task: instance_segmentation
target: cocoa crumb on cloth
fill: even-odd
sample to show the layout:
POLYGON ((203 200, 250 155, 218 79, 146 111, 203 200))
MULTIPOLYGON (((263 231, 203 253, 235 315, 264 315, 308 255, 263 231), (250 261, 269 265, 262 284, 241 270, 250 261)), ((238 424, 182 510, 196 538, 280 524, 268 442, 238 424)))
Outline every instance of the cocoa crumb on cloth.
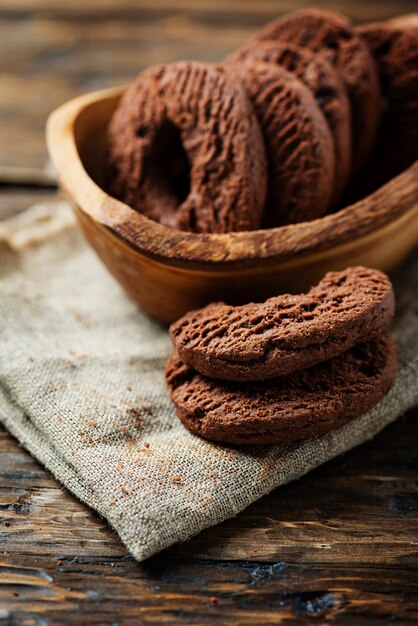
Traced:
MULTIPOLYGON (((418 314, 416 303, 418 288, 418 257, 414 256, 393 274, 397 296, 397 310, 392 327, 397 344, 400 366, 396 385, 374 409, 331 434, 285 446, 246 450, 211 444, 189 433, 176 418, 174 408, 166 393, 162 371, 171 344, 167 331, 137 308, 105 270, 77 230, 67 231, 9 258, 0 285, 2 320, 0 327, 0 355, 2 374, 0 385, 0 422, 78 498, 97 511, 110 523, 133 556, 141 561, 174 543, 184 541, 204 528, 233 516, 265 494, 372 437, 418 401, 418 314), (122 422, 131 424, 138 416, 120 418, 120 405, 127 382, 135 380, 135 400, 150 408, 144 419, 146 434, 156 454, 141 452, 141 461, 126 454, 125 443, 118 430, 122 422), (93 417, 97 417, 100 428, 95 446, 84 446, 79 433, 93 417), (69 369, 66 348, 69 342, 88 355, 81 368, 69 369), (69 314, 75 308, 88 314, 92 322, 88 332, 69 314), (272 472, 263 480, 255 477, 267 462, 272 472), (208 474, 216 470, 222 479, 215 489, 208 474), (175 484, 171 480, 172 475, 183 476, 183 483, 175 484), (115 469, 117 461, 123 465, 123 478, 115 469), (35 357, 35 365, 28 367, 28 355, 35 357), (121 493, 121 482, 129 488, 129 494, 121 493), (107 302, 105 307, 96 307, 94 302, 107 302)), ((4 255, 0 254, 0 268, 4 271, 4 255)), ((143 438, 137 445, 144 451, 143 438)))

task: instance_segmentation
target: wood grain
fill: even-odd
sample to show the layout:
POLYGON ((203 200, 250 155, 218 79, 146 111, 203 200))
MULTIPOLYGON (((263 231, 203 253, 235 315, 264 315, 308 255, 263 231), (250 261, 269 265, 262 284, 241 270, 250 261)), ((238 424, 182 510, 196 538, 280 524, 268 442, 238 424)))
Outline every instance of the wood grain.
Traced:
POLYGON ((418 485, 416 477, 418 423, 417 409, 388 428, 372 441, 314 471, 307 477, 277 490, 233 519, 201 533, 193 539, 139 565, 131 558, 106 524, 64 490, 4 432, 0 431, 0 537, 3 550, 0 556, 0 624, 208 624, 218 619, 222 624, 311 624, 314 617, 332 624, 360 626, 367 624, 415 624, 418 619, 418 590, 416 584, 418 545, 418 485))
POLYGON ((50 154, 62 187, 73 204, 82 229, 89 242, 108 269, 135 301, 149 314, 165 324, 173 322, 189 311, 219 300, 238 305, 250 301, 261 301, 281 293, 306 291, 320 280, 326 272, 356 265, 370 266, 388 272, 393 270, 418 244, 418 161, 374 192, 351 205, 316 220, 269 229, 221 234, 190 233, 173 229, 149 219, 103 191, 103 150, 108 122, 120 99, 123 87, 99 91, 71 100, 54 112, 48 119, 46 136, 50 154))
POLYGON ((52 191, 40 189, 37 190, 24 188, 19 189, 6 187, 4 188, 0 187, 0 220, 3 220, 20 212, 32 205, 45 202, 56 201, 63 198, 62 194, 52 191))
MULTIPOLYGON (((8 147, 0 152, 0 164, 42 167, 47 158, 43 138, 46 115, 60 104, 76 95, 104 87, 127 83, 142 69, 148 65, 187 58, 216 61, 246 41, 258 27, 281 13, 310 3, 287 0, 204 0, 118 0, 117 4, 112 0, 76 0, 2 0, 0 4, 0 145, 8 147)), ((359 22, 389 18, 395 15, 416 10, 416 0, 375 0, 367 2, 346 0, 337 6, 359 22)), ((337 8, 334 2, 318 2, 323 7, 337 8)))
MULTIPOLYGON (((417 567, 418 526, 417 461, 418 410, 413 411, 368 443, 261 500, 234 518, 142 564, 134 562, 107 524, 68 493, 0 428, 0 625, 4 626, 94 625, 183 624, 324 624, 355 626, 418 623, 417 567)), ((273 0, 123 0, 108 0, 0 0, 0 164, 43 168, 46 157, 43 135, 46 114, 62 102, 85 91, 129 82, 142 66, 185 57, 216 60, 245 41, 256 28, 275 15, 305 3, 273 0)), ((359 21, 374 20, 416 9, 416 0, 345 1, 337 5, 359 21)), ((2 189, 0 195, 0 216, 9 215, 36 201, 55 197, 51 192, 2 189)))

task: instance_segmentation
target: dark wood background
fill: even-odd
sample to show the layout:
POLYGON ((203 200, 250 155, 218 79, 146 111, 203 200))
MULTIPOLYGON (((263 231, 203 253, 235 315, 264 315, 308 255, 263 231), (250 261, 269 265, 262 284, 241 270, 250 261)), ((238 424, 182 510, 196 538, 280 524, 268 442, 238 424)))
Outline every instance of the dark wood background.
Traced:
MULTIPOLYGON (((417 410, 390 426, 374 440, 329 463, 296 482, 278 490, 234 518, 140 565, 133 560, 105 523, 62 488, 4 430, 0 432, 0 625, 43 626, 61 624, 105 625, 170 624, 331 624, 353 626, 418 623, 417 569, 418 565, 417 410)), ((47 160, 43 132, 47 112, 70 97, 102 87, 129 82, 141 68, 151 64, 186 58, 217 60, 245 41, 253 31, 277 14, 305 5, 299 2, 259 0, 0 0, 0 166, 44 167, 47 160)), ((335 3, 319 3, 346 12, 357 21, 377 20, 418 9, 417 0, 346 0, 335 3)), ((56 198, 55 190, 2 186, 0 190, 0 215, 9 215, 36 201, 56 198)))

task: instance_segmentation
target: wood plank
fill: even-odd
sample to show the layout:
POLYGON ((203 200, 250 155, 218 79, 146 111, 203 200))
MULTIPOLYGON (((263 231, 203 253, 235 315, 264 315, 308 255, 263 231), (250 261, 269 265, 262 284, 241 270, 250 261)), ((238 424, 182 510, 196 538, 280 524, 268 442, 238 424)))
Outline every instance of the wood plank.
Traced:
MULTIPOLYGON (((255 30, 278 14, 304 4, 287 1, 264 0, 256 3, 252 0, 236 1, 182 0, 174 4, 168 0, 138 2, 126 0, 115 5, 113 0, 84 2, 45 0, 3 0, 0 6, 0 36, 2 43, 0 54, 0 144, 0 165, 43 167, 47 158, 44 142, 44 125, 48 113, 61 103, 81 93, 108 86, 130 82, 140 70, 149 65, 174 61, 185 58, 217 62, 233 49, 248 40, 255 30)), ((384 19, 399 13, 414 10, 414 1, 362 3, 345 0, 337 7, 359 21, 370 19, 384 19)), ((332 7, 332 3, 326 2, 320 5, 332 7)))
MULTIPOLYGON (((272 561, 285 557, 312 563, 395 565, 411 566, 417 563, 418 482, 416 476, 416 443, 418 438, 417 409, 406 422, 399 421, 384 431, 376 439, 323 466, 305 478, 277 490, 235 518, 201 533, 193 539, 170 550, 173 555, 215 559, 256 559, 260 561, 272 561)), ((30 537, 30 551, 37 554, 54 553, 58 544, 71 555, 76 545, 79 554, 108 554, 109 544, 115 543, 115 536, 100 519, 68 493, 25 452, 12 443, 12 438, 3 430, 0 437, 0 519, 10 522, 7 531, 8 551, 25 553, 30 537), (90 534, 91 524, 95 532, 90 534)), ((117 553, 125 553, 119 545, 117 553)))
MULTIPOLYGON (((2 0, 0 9, 2 14, 8 14, 14 17, 28 14, 35 15, 50 14, 68 16, 73 15, 78 19, 86 15, 93 15, 99 20, 103 15, 106 19, 111 15, 117 15, 141 18, 156 15, 171 15, 185 13, 189 15, 215 16, 220 22, 225 14, 237 15, 240 17, 244 15, 263 16, 267 19, 271 19, 278 14, 307 6, 306 2, 287 0, 228 0, 178 0, 174 3, 170 0, 143 0, 139 3, 135 0, 119 0, 116 7, 114 0, 91 0, 87 3, 82 0, 64 0, 58 4, 55 0, 2 0)), ((416 3, 412 0, 399 0, 396 4, 389 0, 369 0, 366 4, 360 0, 344 0, 336 7, 335 2, 325 1, 317 2, 315 5, 345 12, 354 18, 367 20, 372 19, 383 19, 387 16, 416 10, 416 3)))
POLYGON ((3 187, 0 186, 0 220, 6 219, 22 211, 35 204, 47 202, 56 201, 63 198, 62 193, 58 194, 54 191, 39 189, 35 190, 22 188, 22 189, 3 187))
MULTIPOLYGON (((141 564, 136 563, 104 520, 79 502, 61 486, 0 427, 0 624, 26 626, 52 624, 126 625, 149 624, 209 624, 216 620, 223 624, 301 624, 324 623, 348 626, 418 623, 417 556, 418 547, 417 408, 368 443, 331 462, 298 481, 277 490, 235 517, 141 564)), ((43 167, 47 159, 42 130, 49 111, 71 97, 94 89, 129 82, 144 66, 186 58, 216 61, 248 39, 255 29, 277 14, 306 4, 287 0, 140 0, 61 0, 1 0, 0 13, 0 165, 43 167)), ((359 21, 376 20, 416 10, 416 0, 375 0, 367 2, 343 0, 337 7, 359 21)), ((52 192, 1 188, 0 193, 0 219, 36 202, 56 198, 52 192)), ((321 2, 321 6, 335 7, 335 3, 321 2)))
POLYGON ((0 144, 9 148, 0 152, 0 164, 34 167, 43 167, 47 157, 44 141, 44 125, 49 112, 75 95, 112 85, 128 83, 146 66, 188 58, 203 60, 218 60, 247 39, 250 32, 240 29, 220 30, 206 26, 192 27, 187 20, 139 24, 117 20, 98 23, 70 23, 38 18, 33 21, 11 24, 5 19, 0 20, 0 35, 3 50, 0 61, 0 144), (11 70, 10 59, 17 57, 17 64, 11 70))
POLYGON ((399 572, 388 567, 376 568, 366 578, 361 568, 331 568, 326 571, 278 563, 271 566, 261 566, 256 563, 157 560, 141 565, 128 560, 79 557, 52 562, 43 555, 29 562, 25 557, 0 557, 0 608, 0 615, 8 619, 7 624, 87 624, 92 625, 115 624, 210 624, 217 620, 222 624, 240 625, 279 624, 312 624, 315 617, 325 623, 359 626, 372 623, 398 623, 404 626, 417 624, 416 593, 412 571, 408 579, 399 580, 399 572))
POLYGON ((207 624, 215 618, 226 624, 311 623, 312 617, 326 618, 327 623, 362 625, 369 619, 382 624, 394 617, 402 624, 415 624, 418 618, 418 590, 416 586, 418 501, 416 471, 417 409, 385 430, 372 441, 321 467, 305 478, 277 490, 236 517, 141 564, 135 563, 105 522, 65 491, 4 431, 0 431, 0 540, 4 550, 0 560, 0 611, 15 623, 24 624, 41 617, 55 624, 85 623, 94 624, 110 623, 113 618, 120 624, 186 623, 207 624))

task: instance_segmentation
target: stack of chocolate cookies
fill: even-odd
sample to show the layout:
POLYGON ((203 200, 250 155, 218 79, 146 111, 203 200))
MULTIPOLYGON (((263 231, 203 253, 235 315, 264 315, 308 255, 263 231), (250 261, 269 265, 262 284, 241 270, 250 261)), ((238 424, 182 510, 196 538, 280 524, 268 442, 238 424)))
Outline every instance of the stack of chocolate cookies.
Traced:
POLYGON ((326 274, 319 284, 303 295, 280 295, 260 304, 252 303, 235 307, 222 303, 215 303, 187 314, 170 327, 175 350, 166 363, 165 374, 168 388, 179 418, 189 430, 209 440, 233 444, 278 444, 316 436, 340 427, 371 409, 391 387, 396 377, 396 350, 387 328, 394 314, 394 296, 391 284, 386 275, 377 270, 356 267, 326 274))
POLYGON ((355 180, 354 191, 344 195, 349 199, 370 192, 418 158, 418 29, 408 21, 388 22, 355 28, 347 17, 331 11, 304 9, 282 17, 267 25, 249 44, 218 64, 183 62, 153 67, 143 72, 126 92, 113 116, 108 130, 105 162, 107 191, 147 217, 170 227, 197 233, 222 233, 268 228, 315 219, 341 207, 343 195, 355 180))

